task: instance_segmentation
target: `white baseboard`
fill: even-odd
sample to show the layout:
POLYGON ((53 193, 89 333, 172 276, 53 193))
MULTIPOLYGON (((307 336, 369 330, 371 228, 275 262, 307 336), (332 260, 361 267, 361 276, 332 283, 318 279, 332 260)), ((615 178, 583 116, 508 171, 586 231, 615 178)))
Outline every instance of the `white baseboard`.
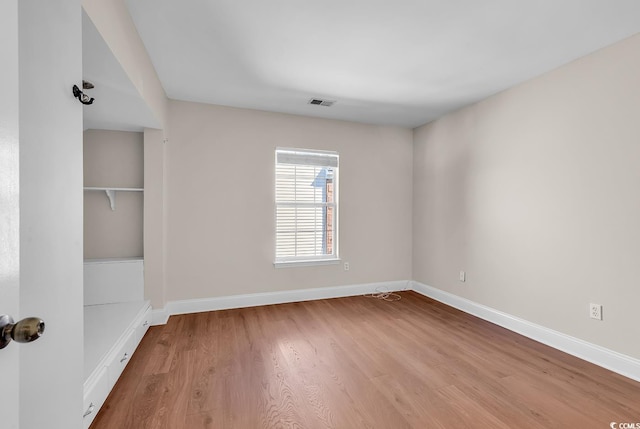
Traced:
POLYGON ((640 382, 640 360, 619 353, 542 326, 477 303, 433 287, 411 280, 411 289, 421 294, 460 310, 552 347, 632 379, 640 382))
POLYGON ((161 325, 166 323, 171 315, 194 313, 239 308, 342 297, 361 295, 381 289, 391 291, 395 291, 411 289, 421 294, 542 343, 640 382, 640 360, 616 352, 508 314, 427 285, 418 282, 405 280, 397 281, 284 291, 173 301, 168 302, 165 308, 152 310, 152 325, 161 325))
POLYGON ((154 326, 163 325, 167 323, 170 316, 170 315, 167 311, 166 306, 165 308, 155 309, 152 310, 152 323, 151 321, 152 326, 154 326))
POLYGON ((165 324, 171 315, 194 313, 266 305, 334 298, 361 295, 374 292, 378 289, 393 291, 406 290, 410 288, 411 282, 407 280, 396 281, 318 288, 250 294, 175 301, 171 301, 162 309, 154 309, 152 315, 153 325, 165 324))

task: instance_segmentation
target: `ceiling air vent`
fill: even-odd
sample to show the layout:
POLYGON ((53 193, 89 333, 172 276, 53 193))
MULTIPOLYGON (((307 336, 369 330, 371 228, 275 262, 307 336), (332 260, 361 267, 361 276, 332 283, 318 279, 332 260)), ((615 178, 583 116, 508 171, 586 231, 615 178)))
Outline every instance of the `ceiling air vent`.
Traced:
POLYGON ((313 98, 309 100, 308 104, 322 106, 329 107, 333 105, 336 101, 334 100, 326 100, 315 98, 313 98))

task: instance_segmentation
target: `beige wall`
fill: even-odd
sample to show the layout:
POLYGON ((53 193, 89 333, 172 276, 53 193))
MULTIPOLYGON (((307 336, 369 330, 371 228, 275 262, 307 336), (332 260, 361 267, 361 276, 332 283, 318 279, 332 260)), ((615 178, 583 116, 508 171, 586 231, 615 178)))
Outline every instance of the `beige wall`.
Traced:
MULTIPOLYGON (((112 211, 105 193, 96 191, 84 191, 84 259, 120 257, 138 257, 143 255, 143 192, 116 192, 116 210, 112 211)), ((123 187, 140 188, 144 187, 144 159, 143 134, 135 132, 88 130, 84 132, 84 187, 123 187)))
POLYGON ((635 271, 640 259, 640 119, 640 86, 637 81, 640 74, 640 36, 635 36, 538 78, 415 130, 414 171, 413 276, 415 280, 633 357, 640 358, 639 289, 635 271), (589 302, 604 304, 604 322, 588 319, 589 302), (467 283, 458 282, 458 270, 467 270, 467 283))
POLYGON ((411 274, 412 130, 368 125, 183 102, 171 101, 169 111, 171 138, 166 148, 166 207, 167 225, 166 246, 167 300, 198 298, 409 279, 411 274), (335 150, 340 153, 340 256, 352 266, 346 273, 341 265, 274 269, 274 151, 277 146, 335 150))

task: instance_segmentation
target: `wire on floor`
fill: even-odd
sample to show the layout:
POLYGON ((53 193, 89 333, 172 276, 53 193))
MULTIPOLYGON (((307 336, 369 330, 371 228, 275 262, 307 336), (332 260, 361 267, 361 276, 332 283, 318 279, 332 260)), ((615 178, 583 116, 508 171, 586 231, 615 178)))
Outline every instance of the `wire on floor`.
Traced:
POLYGON ((398 294, 390 291, 383 287, 377 287, 373 293, 363 295, 366 297, 378 299, 390 302, 398 301, 402 297, 398 294))

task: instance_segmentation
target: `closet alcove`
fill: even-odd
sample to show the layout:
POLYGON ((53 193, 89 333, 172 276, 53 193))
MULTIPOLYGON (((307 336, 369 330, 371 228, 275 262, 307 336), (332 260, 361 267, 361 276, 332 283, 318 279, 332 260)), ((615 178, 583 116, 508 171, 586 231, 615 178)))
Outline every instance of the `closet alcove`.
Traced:
POLYGON ((96 86, 85 92, 96 100, 93 104, 83 107, 84 217, 84 407, 77 412, 83 414, 83 427, 88 428, 113 387, 124 370, 151 323, 151 304, 145 296, 144 255, 144 129, 159 129, 160 125, 88 16, 83 10, 83 78, 96 86))

